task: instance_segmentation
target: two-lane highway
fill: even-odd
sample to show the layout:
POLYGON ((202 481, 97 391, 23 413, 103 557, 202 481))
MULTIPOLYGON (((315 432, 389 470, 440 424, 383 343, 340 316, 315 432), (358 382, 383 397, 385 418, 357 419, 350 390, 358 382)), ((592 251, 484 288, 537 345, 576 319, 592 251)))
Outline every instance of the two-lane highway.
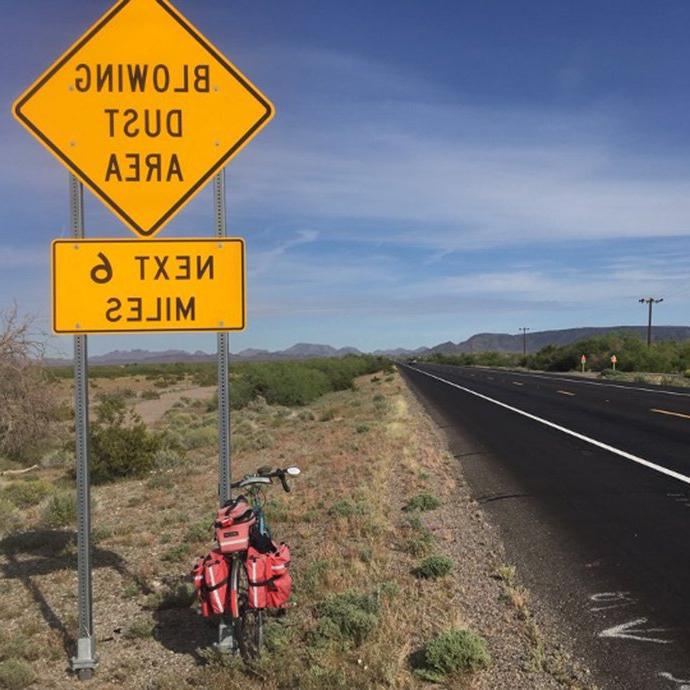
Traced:
POLYGON ((589 663, 601 688, 690 688, 690 403, 690 390, 594 381, 561 375, 535 374, 492 369, 423 364, 401 367, 401 371, 447 433, 473 491, 503 533, 509 557, 533 591, 556 613, 578 652, 589 663))

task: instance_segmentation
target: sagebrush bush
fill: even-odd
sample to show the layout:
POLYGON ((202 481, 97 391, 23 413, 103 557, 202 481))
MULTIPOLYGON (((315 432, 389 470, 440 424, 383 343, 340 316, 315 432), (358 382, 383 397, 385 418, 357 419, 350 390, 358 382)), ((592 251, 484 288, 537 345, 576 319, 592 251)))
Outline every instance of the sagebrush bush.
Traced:
POLYGON ((418 510, 419 511, 426 511, 433 510, 439 507, 441 503, 437 497, 427 492, 422 492, 411 498, 403 508, 406 512, 418 510))
POLYGON ((74 524, 76 520, 76 498, 74 492, 70 491, 61 491, 50 497, 42 512, 42 523, 47 527, 60 527, 74 524))
POLYGON ((10 658, 0 662, 0 687, 10 690, 21 690, 29 686, 36 680, 36 676, 31 666, 21 659, 10 658))
POLYGON ((0 496, 0 536, 4 536, 15 532, 21 525, 23 521, 20 513, 14 504, 6 498, 0 496))
POLYGON ((20 508, 27 508, 38 504, 47 496, 51 493, 52 489, 51 485, 44 481, 39 479, 30 479, 17 481, 3 488, 2 495, 16 506, 20 508))
POLYGON ((359 645, 372 633, 378 623, 379 602, 375 595, 359 592, 355 590, 349 590, 339 594, 332 595, 317 605, 316 609, 319 620, 317 631, 319 635, 325 638, 359 645))
POLYGON ((91 425, 90 433, 91 451, 91 475, 94 483, 101 483, 125 477, 142 477, 153 469, 162 444, 160 435, 154 434, 148 431, 140 416, 127 408, 122 400, 117 398, 103 398, 96 409, 97 421, 91 425))
POLYGON ((442 682, 447 675, 463 672, 473 672, 486 667, 490 662, 490 657, 485 640, 480 636, 468 630, 462 629, 455 629, 442 633, 427 644, 424 651, 423 666, 416 671, 423 679, 435 682, 442 682))
POLYGON ((434 579, 448 575, 452 570, 454 563, 450 557, 443 555, 433 555, 426 558, 414 569, 413 573, 419 578, 430 579, 434 579))

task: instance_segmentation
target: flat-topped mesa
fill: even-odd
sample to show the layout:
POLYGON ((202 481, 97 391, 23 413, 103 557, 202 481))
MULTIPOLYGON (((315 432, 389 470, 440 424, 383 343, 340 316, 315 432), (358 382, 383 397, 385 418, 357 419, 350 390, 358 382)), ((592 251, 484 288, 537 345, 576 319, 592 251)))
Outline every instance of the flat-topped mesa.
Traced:
POLYGON ((93 92, 120 93, 142 93, 152 90, 158 93, 172 92, 177 93, 210 93, 210 64, 181 65, 173 67, 163 64, 132 64, 128 63, 106 64, 98 63, 94 65, 81 63, 75 66, 74 90, 81 93, 93 92))

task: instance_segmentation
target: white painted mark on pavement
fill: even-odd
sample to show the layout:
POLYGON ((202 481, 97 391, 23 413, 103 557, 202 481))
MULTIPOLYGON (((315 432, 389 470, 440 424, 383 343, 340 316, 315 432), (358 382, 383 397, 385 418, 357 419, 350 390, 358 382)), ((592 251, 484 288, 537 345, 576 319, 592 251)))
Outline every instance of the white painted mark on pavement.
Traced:
POLYGON ((570 396, 575 396, 575 393, 569 392, 571 391, 561 390, 557 390, 556 392, 563 395, 570 396))
POLYGON ((648 622, 648 618, 641 618, 615 626, 601 632, 598 636, 601 638, 613 638, 624 639, 661 644, 669 644, 674 641, 664 639, 646 636, 647 634, 652 633, 668 632, 670 629, 658 628, 636 628, 636 626, 643 625, 648 622))
POLYGON ((637 603, 637 600, 631 597, 629 592, 603 592, 591 596, 590 599, 593 603, 600 605, 588 609, 593 612, 594 612, 623 607, 637 603))
POLYGON ((660 677, 670 681, 678 685, 677 690, 690 690, 690 680, 684 680, 676 678, 670 673, 666 672, 659 672, 658 675, 660 677))
POLYGON ((537 422, 600 448, 682 482, 690 485, 690 477, 635 455, 614 447, 575 431, 495 399, 463 386, 417 368, 410 367, 412 370, 444 383, 455 388, 537 422))
POLYGON ((524 384, 521 382, 512 381, 513 385, 519 386, 523 386, 524 384))

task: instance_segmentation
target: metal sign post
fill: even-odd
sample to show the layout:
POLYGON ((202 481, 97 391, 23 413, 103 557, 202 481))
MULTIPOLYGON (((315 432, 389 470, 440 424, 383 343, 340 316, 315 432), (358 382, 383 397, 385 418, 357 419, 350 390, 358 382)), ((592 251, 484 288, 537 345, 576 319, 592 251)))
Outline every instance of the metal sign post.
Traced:
MULTIPOLYGON (((218 476, 218 485, 219 503, 221 507, 231 496, 231 450, 230 427, 229 334, 225 332, 218 332, 217 337, 218 402, 219 455, 218 476)), ((224 169, 214 179, 213 187, 216 234, 217 238, 225 238, 227 234, 227 223, 224 169)), ((232 625, 221 617, 219 625, 217 647, 220 652, 232 653, 235 649, 232 625)))
MULTIPOLYGON (((87 335, 75 335, 74 340, 75 413, 76 457, 77 525, 78 589, 78 635, 76 656, 72 658, 72 669, 78 673, 80 679, 89 679, 98 663, 95 653, 95 639, 93 633, 90 522, 90 504, 88 394, 87 335)), ((83 186, 74 175, 69 175, 70 193, 70 213, 72 234, 75 239, 82 239, 84 235, 83 196, 83 186)))

